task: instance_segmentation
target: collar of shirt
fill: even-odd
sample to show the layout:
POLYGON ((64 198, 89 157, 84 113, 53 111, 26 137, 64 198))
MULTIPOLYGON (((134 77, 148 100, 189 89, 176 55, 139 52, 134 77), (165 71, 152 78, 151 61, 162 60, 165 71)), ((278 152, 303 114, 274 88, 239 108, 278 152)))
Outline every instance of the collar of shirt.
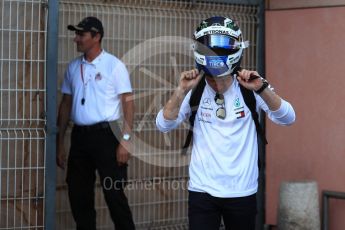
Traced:
MULTIPOLYGON (((232 83, 228 88, 223 94, 223 95, 227 95, 231 93, 232 89, 233 88, 234 88, 237 81, 233 81, 232 83)), ((213 94, 211 95, 216 95, 216 91, 208 84, 206 80, 205 79, 206 83, 206 86, 208 90, 213 94)))
POLYGON ((89 62, 85 59, 84 55, 80 56, 82 57, 81 62, 83 64, 87 64, 96 65, 101 61, 102 57, 105 52, 103 49, 102 49, 101 53, 91 62, 89 62))

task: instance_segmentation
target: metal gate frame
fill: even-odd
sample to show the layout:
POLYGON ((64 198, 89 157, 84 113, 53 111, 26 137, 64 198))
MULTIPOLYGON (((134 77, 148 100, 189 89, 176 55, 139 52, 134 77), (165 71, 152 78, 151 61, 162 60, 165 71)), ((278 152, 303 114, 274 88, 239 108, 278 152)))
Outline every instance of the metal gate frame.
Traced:
POLYGON ((1 192, 0 229, 26 229, 31 228, 44 229, 45 179, 46 128, 46 106, 46 83, 45 79, 46 73, 46 56, 47 2, 42 0, 1 0, 0 5, 1 10, 0 41, 1 56, 0 65, 0 145, 0 186, 1 192))
MULTIPOLYGON (((51 230, 55 229, 55 212, 56 180, 56 165, 55 161, 56 157, 56 143, 55 143, 57 131, 56 123, 57 113, 56 109, 57 105, 57 89, 56 85, 57 79, 58 41, 58 17, 59 7, 58 0, 48 0, 48 20, 46 60, 46 66, 47 92, 46 97, 47 107, 46 116, 47 114, 46 129, 47 133, 46 140, 46 163, 45 186, 45 193, 46 197, 45 204, 45 229, 51 230)), ((265 0, 219 0, 214 2, 231 4, 252 5, 259 6, 259 23, 257 49, 257 68, 259 73, 265 73, 264 38, 264 20, 265 0)), ((259 186, 258 197, 259 198, 258 207, 259 211, 258 222, 259 229, 263 229, 265 218, 265 180, 264 176, 265 172, 265 146, 261 143, 259 146, 259 153, 261 160, 261 166, 259 186)), ((260 113, 260 121, 263 125, 265 120, 264 113, 260 113)), ((198 0, 191 0, 192 3, 198 0)))
POLYGON ((46 55, 47 59, 46 72, 47 91, 46 96, 47 107, 46 116, 46 162, 45 191, 46 195, 45 206, 45 229, 54 230, 55 228, 55 208, 56 186, 56 139, 57 129, 56 125, 57 115, 57 89, 56 85, 57 81, 57 72, 58 50, 58 19, 59 5, 58 0, 48 0, 47 46, 46 55))

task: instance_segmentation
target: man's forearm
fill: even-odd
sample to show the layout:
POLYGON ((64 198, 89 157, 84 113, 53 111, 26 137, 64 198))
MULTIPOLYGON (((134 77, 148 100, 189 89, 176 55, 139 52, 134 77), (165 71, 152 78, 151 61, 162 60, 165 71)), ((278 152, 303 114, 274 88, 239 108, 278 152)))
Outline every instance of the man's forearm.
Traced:
POLYGON ((184 98, 185 97, 187 92, 186 92, 179 87, 177 87, 167 103, 166 104, 163 109, 163 115, 165 119, 170 120, 176 120, 176 119, 178 116, 179 111, 184 98))
POLYGON ((125 133, 130 133, 132 132, 134 113, 134 109, 133 94, 131 93, 126 93, 121 96, 122 100, 122 104, 124 120, 123 125, 122 132, 125 133))
POLYGON ((278 95, 268 87, 266 89, 259 94, 263 100, 264 100, 268 107, 271 111, 275 111, 279 109, 281 105, 281 99, 279 95, 278 95))
POLYGON ((67 127, 70 119, 71 105, 71 98, 68 98, 71 96, 64 96, 63 100, 60 105, 59 108, 59 112, 57 122, 58 129, 57 142, 58 145, 64 143, 64 138, 67 127))
POLYGON ((69 120, 68 115, 65 113, 61 113, 60 111, 58 118, 58 131, 57 140, 57 144, 63 144, 64 142, 64 138, 67 127, 69 120))

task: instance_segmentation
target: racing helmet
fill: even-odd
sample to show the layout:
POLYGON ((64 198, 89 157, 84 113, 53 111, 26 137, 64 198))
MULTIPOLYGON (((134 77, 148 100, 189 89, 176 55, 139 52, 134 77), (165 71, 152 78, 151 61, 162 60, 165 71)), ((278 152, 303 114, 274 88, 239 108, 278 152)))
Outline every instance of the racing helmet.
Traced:
POLYGON ((199 70, 212 77, 222 77, 232 75, 240 66, 243 54, 243 49, 248 47, 248 42, 243 42, 241 30, 233 20, 229 18, 218 16, 214 16, 202 21, 194 33, 194 56, 196 65, 199 70))

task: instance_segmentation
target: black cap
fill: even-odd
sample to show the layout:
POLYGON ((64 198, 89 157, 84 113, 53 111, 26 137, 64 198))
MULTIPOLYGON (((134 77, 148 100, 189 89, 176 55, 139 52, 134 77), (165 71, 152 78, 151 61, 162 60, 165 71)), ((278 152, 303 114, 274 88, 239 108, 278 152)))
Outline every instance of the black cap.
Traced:
POLYGON ((94 17, 87 17, 82 20, 82 21, 77 24, 79 25, 68 25, 67 28, 68 30, 75 31, 91 32, 95 32, 100 33, 103 38, 103 36, 104 32, 102 23, 98 18, 94 17))

